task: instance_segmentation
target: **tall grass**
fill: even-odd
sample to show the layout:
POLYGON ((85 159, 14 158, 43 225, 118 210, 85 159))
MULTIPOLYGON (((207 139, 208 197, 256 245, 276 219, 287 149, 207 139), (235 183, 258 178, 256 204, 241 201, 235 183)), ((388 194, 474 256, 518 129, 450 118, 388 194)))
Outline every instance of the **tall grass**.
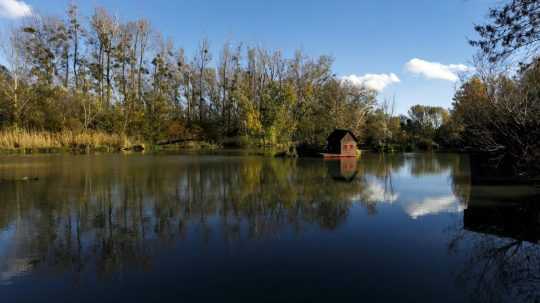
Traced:
POLYGON ((109 134, 101 132, 73 132, 69 131, 55 132, 34 132, 23 130, 5 130, 0 132, 0 150, 24 150, 29 149, 33 150, 46 149, 95 149, 118 150, 132 145, 126 136, 114 134, 109 134))

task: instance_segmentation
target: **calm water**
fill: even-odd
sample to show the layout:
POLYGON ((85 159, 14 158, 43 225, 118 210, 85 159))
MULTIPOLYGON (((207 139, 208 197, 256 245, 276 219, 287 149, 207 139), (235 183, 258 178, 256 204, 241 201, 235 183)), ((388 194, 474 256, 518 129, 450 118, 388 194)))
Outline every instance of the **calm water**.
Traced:
POLYGON ((538 189, 523 187, 499 187, 473 184, 468 157, 459 155, 423 155, 417 154, 386 156, 366 154, 358 161, 325 161, 317 159, 288 160, 236 155, 164 155, 28 156, 0 158, 0 245, 0 302, 257 302, 522 302, 539 301, 540 292, 540 205, 538 189), (26 176, 38 180, 21 181, 26 176))

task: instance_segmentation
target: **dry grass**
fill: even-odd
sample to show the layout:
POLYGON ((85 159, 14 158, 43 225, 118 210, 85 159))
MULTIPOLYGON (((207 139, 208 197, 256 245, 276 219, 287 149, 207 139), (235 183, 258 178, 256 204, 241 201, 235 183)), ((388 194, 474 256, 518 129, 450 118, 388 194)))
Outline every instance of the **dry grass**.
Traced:
POLYGON ((131 145, 128 138, 124 136, 113 134, 109 134, 101 132, 76 132, 66 131, 54 133, 50 132, 33 132, 17 130, 7 130, 5 131, 0 131, 0 149, 5 150, 32 149, 98 149, 117 150, 131 145))

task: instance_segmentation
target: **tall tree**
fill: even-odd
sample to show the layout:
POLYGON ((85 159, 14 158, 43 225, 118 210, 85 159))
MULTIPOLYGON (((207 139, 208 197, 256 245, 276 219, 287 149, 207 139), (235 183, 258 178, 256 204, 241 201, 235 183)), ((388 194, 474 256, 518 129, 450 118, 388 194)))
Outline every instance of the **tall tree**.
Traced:
POLYGON ((203 39, 200 43, 196 53, 195 59, 195 63, 197 67, 198 73, 198 95, 199 99, 198 102, 199 118, 198 116, 199 122, 202 122, 204 118, 205 102, 205 72, 208 64, 212 59, 212 57, 209 48, 209 43, 208 39, 203 39))
POLYGON ((81 24, 79 20, 79 15, 78 8, 75 4, 71 3, 68 7, 67 13, 68 15, 68 34, 72 41, 73 52, 72 56, 73 60, 72 64, 74 79, 74 83, 75 89, 79 89, 79 81, 78 77, 79 71, 79 42, 80 37, 83 33, 81 24))

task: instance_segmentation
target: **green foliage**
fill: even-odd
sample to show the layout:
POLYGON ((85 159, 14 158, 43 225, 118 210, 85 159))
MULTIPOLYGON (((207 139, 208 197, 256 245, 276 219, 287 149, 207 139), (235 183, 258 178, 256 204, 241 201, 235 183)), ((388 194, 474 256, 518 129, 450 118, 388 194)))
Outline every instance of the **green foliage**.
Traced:
POLYGON ((348 128, 359 134, 364 131, 367 118, 374 109, 376 93, 342 81, 332 72, 333 59, 327 55, 311 59, 299 51, 290 59, 284 58, 279 51, 272 52, 261 48, 244 48, 240 45, 225 44, 214 68, 209 41, 203 39, 192 58, 187 58, 182 48, 177 48, 171 40, 163 40, 145 19, 123 22, 102 8, 97 8, 86 24, 75 5, 69 5, 65 19, 43 16, 26 22, 11 33, 9 49, 9 66, 0 73, 0 127, 55 132, 66 130, 77 132, 96 131, 125 135, 156 143, 161 140, 194 139, 215 142, 227 142, 231 138, 242 138, 241 145, 258 145, 289 146, 293 143, 306 143, 316 146, 324 146, 327 135, 335 128, 348 128))
POLYGON ((297 104, 297 98, 294 89, 291 84, 286 84, 281 87, 275 83, 268 86, 262 97, 262 106, 261 110, 262 114, 261 118, 265 141, 275 145, 281 143, 291 141, 296 128, 296 122, 293 116, 293 111, 297 104))
POLYGON ((407 117, 402 117, 401 121, 403 131, 407 134, 407 139, 413 147, 423 150, 430 150, 438 148, 439 146, 446 147, 453 147, 454 140, 448 140, 447 136, 452 129, 453 122, 448 111, 441 107, 414 105, 410 109, 407 117))
POLYGON ((513 80, 503 75, 492 77, 484 81, 478 78, 473 78, 463 84, 456 94, 454 105, 454 117, 463 127, 463 140, 466 145, 480 151, 502 153, 512 164, 517 174, 536 174, 540 169, 538 162, 540 155, 540 61, 537 61, 513 80))

